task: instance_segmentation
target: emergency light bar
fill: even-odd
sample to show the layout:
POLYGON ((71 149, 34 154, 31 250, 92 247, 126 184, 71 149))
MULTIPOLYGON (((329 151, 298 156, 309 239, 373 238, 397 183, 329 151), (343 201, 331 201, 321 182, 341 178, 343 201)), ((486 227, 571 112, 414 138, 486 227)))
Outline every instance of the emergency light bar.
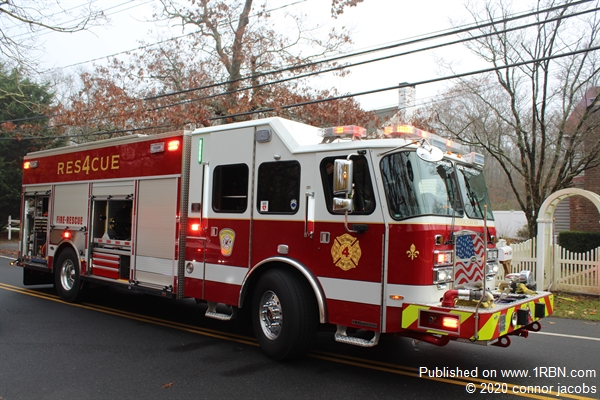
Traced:
MULTIPOLYGON (((383 130, 384 137, 389 138, 395 138, 416 139, 421 138, 428 139, 432 146, 436 147, 446 152, 461 154, 467 153, 467 149, 462 145, 453 141, 409 125, 394 125, 384 127, 383 130)), ((483 166, 483 156, 479 155, 481 158, 481 163, 483 166)))
POLYGON ((384 135, 388 137, 400 137, 405 136, 427 138, 431 137, 430 133, 417 128, 410 125, 396 125, 392 126, 387 126, 383 128, 384 135))
POLYGON ((354 125, 348 125, 344 126, 338 126, 334 127, 324 128, 320 130, 320 136, 324 138, 349 138, 353 140, 358 140, 366 138, 366 129, 362 127, 354 125))
POLYGON ((484 165, 484 155, 474 152, 470 152, 472 153, 465 154, 463 157, 467 162, 475 164, 484 165))

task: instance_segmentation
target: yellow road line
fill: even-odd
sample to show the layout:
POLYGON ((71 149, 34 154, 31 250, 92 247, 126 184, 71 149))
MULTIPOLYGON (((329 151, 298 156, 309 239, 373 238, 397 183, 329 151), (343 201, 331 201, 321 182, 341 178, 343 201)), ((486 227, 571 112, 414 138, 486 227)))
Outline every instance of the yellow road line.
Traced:
POLYGON ((245 337, 240 335, 230 334, 208 329, 161 319, 153 317, 149 317, 125 311, 117 310, 102 306, 85 303, 71 303, 65 302, 55 295, 40 293, 33 290, 20 288, 15 286, 0 283, 0 288, 17 293, 23 294, 80 308, 139 321, 176 329, 192 333, 201 334, 205 336, 213 337, 250 345, 259 346, 255 339, 245 337))
MULTIPOLYGON (((563 393, 559 393, 552 391, 545 395, 530 393, 514 393, 511 389, 529 385, 520 385, 477 378, 464 377, 446 378, 419 376, 418 368, 406 366, 326 352, 314 350, 307 355, 310 357, 327 361, 401 375, 467 387, 467 385, 476 383, 498 385, 506 384, 509 390, 506 394, 537 399, 544 399, 560 397, 578 400, 589 400, 593 398, 563 393)), ((10 291, 81 308, 152 324, 176 329, 187 332, 254 346, 258 346, 256 339, 195 326, 143 315, 137 314, 131 312, 118 310, 103 306, 85 303, 66 303, 56 295, 38 292, 34 290, 17 287, 0 282, 0 289, 10 291)))

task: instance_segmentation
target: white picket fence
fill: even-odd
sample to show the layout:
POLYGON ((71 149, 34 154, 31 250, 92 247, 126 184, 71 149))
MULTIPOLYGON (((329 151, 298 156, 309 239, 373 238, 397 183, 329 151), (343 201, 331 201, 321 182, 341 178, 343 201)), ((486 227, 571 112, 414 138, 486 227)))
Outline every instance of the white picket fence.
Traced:
POLYGON ((13 231, 17 231, 17 233, 20 229, 20 220, 16 220, 12 219, 10 215, 8 217, 8 224, 6 228, 8 232, 8 240, 12 240, 12 233, 13 231))
MULTIPOLYGON (((563 291, 573 293, 600 295, 600 247, 589 251, 585 253, 574 253, 567 250, 556 244, 553 248, 552 272, 551 276, 545 276, 544 280, 545 286, 549 285, 549 289, 553 291, 563 291)), ((536 238, 521 243, 515 244, 511 244, 513 251, 513 257, 510 268, 511 273, 519 272, 523 270, 529 270, 535 273, 537 264, 537 254, 536 238)), ((504 271, 499 271, 498 279, 503 279, 504 271)))

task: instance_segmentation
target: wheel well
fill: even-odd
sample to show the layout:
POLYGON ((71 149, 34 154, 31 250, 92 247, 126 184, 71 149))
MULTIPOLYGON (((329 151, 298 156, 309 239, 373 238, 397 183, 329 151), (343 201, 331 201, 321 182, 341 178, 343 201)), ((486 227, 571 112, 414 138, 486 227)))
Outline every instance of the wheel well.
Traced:
POLYGON ((55 253, 53 257, 52 267, 52 271, 54 272, 56 271, 55 266, 56 260, 61 256, 63 252, 71 250, 75 255, 76 260, 77 258, 77 265, 79 269, 80 272, 81 270, 81 263, 79 259, 79 256, 76 250, 72 244, 67 242, 63 242, 65 243, 60 244, 55 253))
POLYGON ((293 275, 296 279, 309 287, 315 295, 315 299, 319 310, 319 319, 321 323, 326 323, 327 319, 327 312, 324 292, 318 280, 310 270, 303 265, 292 260, 282 259, 275 259, 273 260, 268 260, 254 267, 243 283, 239 301, 239 308, 241 308, 246 304, 251 305, 252 301, 252 295, 257 283, 264 274, 268 271, 274 269, 284 270, 293 275))

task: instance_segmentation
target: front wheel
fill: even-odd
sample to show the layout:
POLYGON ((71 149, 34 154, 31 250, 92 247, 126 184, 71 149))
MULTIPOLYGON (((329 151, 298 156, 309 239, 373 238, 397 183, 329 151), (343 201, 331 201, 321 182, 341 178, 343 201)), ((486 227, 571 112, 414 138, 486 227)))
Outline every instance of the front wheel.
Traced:
POLYGON ((278 360, 286 360, 296 358, 303 355, 310 350, 317 331, 318 322, 317 318, 318 312, 315 297, 307 282, 287 271, 275 270, 269 270, 259 281, 254 292, 252 310, 252 320, 255 334, 262 350, 271 358, 278 360))
POLYGON ((60 297, 67 302, 74 302, 78 300, 81 294, 81 285, 78 260, 74 252, 70 249, 66 249, 61 252, 56 262, 55 277, 55 287, 60 297))

